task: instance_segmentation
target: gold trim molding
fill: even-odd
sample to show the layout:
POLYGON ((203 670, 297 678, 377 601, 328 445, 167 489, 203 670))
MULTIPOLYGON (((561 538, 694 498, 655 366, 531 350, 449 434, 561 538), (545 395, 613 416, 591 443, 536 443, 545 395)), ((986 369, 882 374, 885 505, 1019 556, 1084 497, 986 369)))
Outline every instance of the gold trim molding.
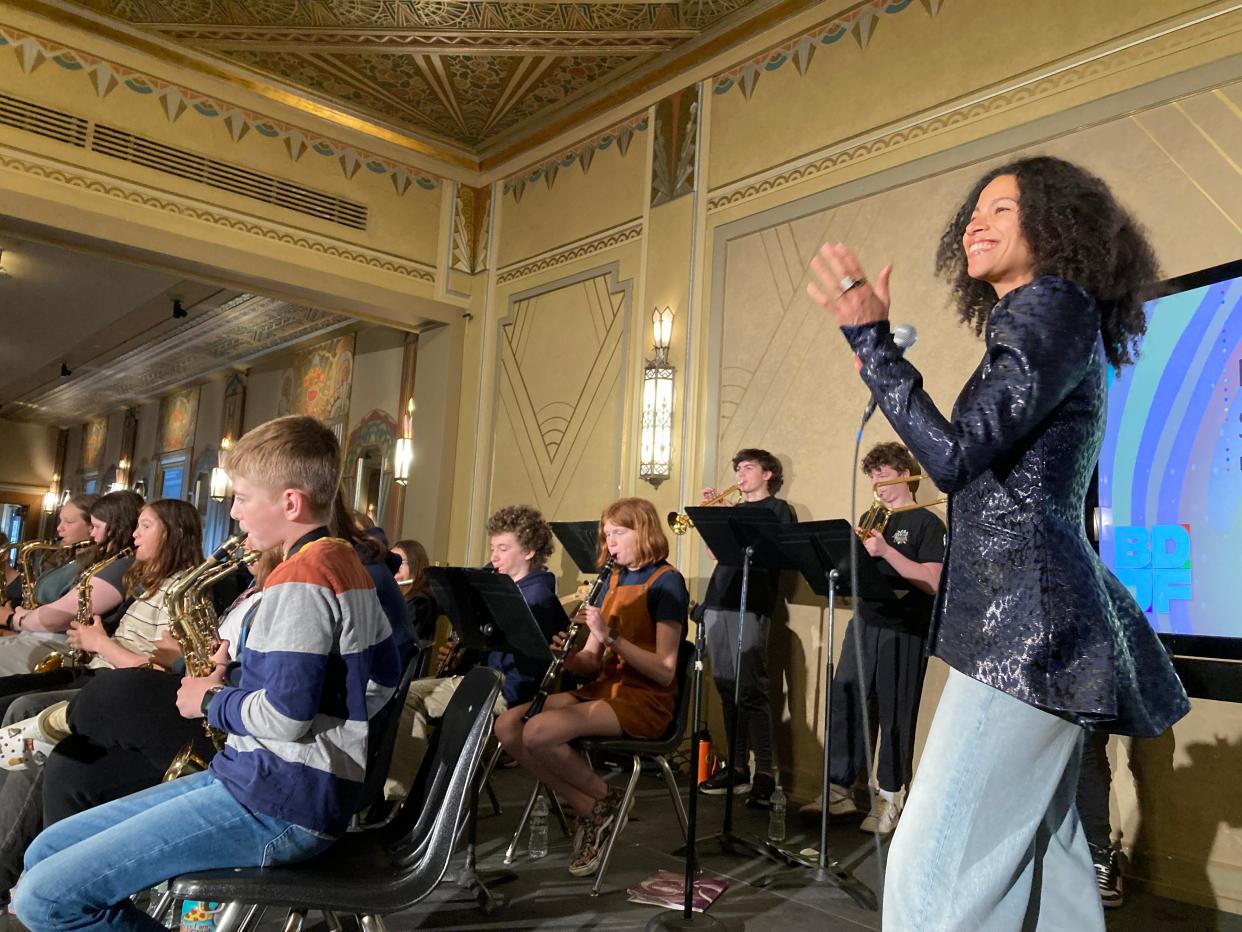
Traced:
POLYGON ((435 283, 435 267, 381 252, 354 247, 292 227, 264 224, 244 215, 222 210, 188 198, 177 198, 167 193, 140 189, 108 176, 83 173, 70 166, 0 145, 0 169, 35 177, 190 219, 316 253, 390 272, 418 281, 435 283))
POLYGON ((1177 51, 1242 31, 1242 3, 1230 3, 1208 14, 1145 36, 1118 40, 1114 47, 1064 62, 899 125, 888 126, 820 150, 773 169, 723 185, 709 192, 706 211, 710 214, 869 159, 990 118, 1177 51))
POLYGON ((590 238, 583 239, 555 249, 531 259, 512 264, 499 270, 496 281, 500 285, 583 258, 613 247, 640 238, 643 233, 643 221, 637 218, 590 238))

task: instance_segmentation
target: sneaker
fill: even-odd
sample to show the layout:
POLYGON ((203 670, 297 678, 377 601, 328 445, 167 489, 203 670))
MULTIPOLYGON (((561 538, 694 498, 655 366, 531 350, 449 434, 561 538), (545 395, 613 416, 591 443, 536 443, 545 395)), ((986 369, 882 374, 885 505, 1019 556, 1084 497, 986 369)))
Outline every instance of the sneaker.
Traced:
POLYGON ((61 712, 68 706, 68 702, 61 702, 48 707, 37 715, 4 728, 0 735, 0 768, 12 771, 19 771, 42 766, 53 749, 66 735, 50 727, 49 720, 54 713, 61 712))
POLYGON ((896 800, 890 800, 881 795, 877 794, 873 808, 860 824, 860 831, 869 834, 878 833, 882 835, 889 835, 894 831, 902 809, 896 800))
POLYGON ((623 828, 634 803, 633 798, 626 812, 622 813, 620 809, 623 792, 620 788, 612 788, 604 799, 597 802, 593 812, 584 830, 582 844, 577 854, 570 863, 569 870, 570 874, 577 877, 592 876, 598 869, 602 854, 606 847, 609 837, 623 828))
MULTIPOLYGON (((727 791, 729 775, 727 769, 722 768, 715 775, 699 784, 699 791, 706 795, 725 795, 727 791)), ((745 795, 751 791, 752 785, 748 770, 739 769, 735 771, 733 790, 734 795, 745 795)))
POLYGON ((1101 848, 1091 845, 1090 849, 1097 880, 1097 885, 1102 905, 1106 909, 1120 908, 1124 903, 1123 881, 1118 862, 1117 851, 1110 846, 1101 848))
MULTIPOLYGON (((836 784, 829 784, 829 814, 835 816, 855 814, 860 811, 854 801, 853 795, 851 790, 836 784)), ((813 821, 818 822, 822 814, 822 796, 813 801, 799 807, 799 815, 805 821, 813 821)))
POLYGON ((753 777, 749 797, 746 803, 746 807, 754 809, 768 809, 771 805, 771 799, 776 787, 775 779, 770 773, 756 772, 753 777))

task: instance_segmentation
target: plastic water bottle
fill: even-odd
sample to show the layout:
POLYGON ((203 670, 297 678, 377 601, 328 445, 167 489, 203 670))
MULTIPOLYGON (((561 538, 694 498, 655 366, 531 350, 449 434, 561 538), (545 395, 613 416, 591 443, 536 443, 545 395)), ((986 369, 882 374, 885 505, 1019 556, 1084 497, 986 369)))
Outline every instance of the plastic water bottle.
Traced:
POLYGON ((786 836, 786 797, 778 783, 770 799, 770 809, 768 839, 774 842, 782 842, 786 836))
POLYGON ((541 791, 536 799, 530 815, 529 826, 528 854, 531 859, 540 859, 548 855, 548 827, 549 807, 545 796, 541 791))

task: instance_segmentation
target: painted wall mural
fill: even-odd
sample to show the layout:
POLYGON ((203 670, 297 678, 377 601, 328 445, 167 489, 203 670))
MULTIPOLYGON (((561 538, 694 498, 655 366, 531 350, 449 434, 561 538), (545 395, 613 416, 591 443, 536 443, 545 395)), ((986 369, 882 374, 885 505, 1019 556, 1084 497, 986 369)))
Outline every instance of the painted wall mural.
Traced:
POLYGON ((81 460, 81 468, 85 470, 97 469, 100 465, 107 433, 107 418, 102 417, 91 420, 84 425, 83 432, 81 460))
POLYGON ((166 396, 161 400, 160 407, 157 450, 161 453, 189 450, 192 445, 196 427, 199 398, 199 390, 197 387, 166 396))
POLYGON ((292 366, 285 370, 281 383, 278 415, 299 414, 315 417, 333 426, 343 426, 347 415, 352 384, 355 336, 350 334, 320 343, 300 352, 292 366))

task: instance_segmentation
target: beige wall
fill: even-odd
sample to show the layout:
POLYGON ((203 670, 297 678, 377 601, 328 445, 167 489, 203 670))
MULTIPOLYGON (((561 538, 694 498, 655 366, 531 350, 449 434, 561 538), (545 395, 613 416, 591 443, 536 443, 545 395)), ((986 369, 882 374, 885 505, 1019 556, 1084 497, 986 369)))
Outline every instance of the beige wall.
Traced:
POLYGON ((45 491, 52 474, 56 468, 55 460, 58 431, 54 428, 22 422, 0 420, 0 435, 5 439, 0 448, 0 489, 7 491, 24 492, 45 491))

